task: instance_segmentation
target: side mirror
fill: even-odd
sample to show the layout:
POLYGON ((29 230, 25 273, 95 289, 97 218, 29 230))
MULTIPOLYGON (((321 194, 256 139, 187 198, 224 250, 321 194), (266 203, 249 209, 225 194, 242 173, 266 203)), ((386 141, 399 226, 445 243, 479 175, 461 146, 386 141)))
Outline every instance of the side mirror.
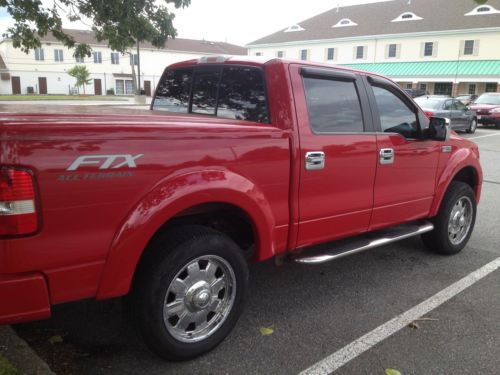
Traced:
POLYGON ((429 127, 426 132, 426 138, 439 141, 445 141, 449 140, 451 132, 450 124, 450 120, 448 118, 436 117, 431 117, 430 120, 429 127))

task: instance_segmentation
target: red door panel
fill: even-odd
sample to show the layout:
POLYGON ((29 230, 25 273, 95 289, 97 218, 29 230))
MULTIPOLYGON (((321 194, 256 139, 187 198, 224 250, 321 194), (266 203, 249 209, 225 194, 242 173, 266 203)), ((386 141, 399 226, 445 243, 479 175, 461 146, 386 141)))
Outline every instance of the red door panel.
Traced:
POLYGON ((370 229, 375 229, 394 224, 424 217, 428 214, 434 195, 438 157, 440 148, 436 141, 421 141, 407 140, 399 134, 384 134, 378 133, 377 138, 378 150, 390 148, 394 150, 394 163, 382 165, 378 162, 374 193, 374 206, 370 229))
POLYGON ((440 142, 422 139, 421 128, 427 119, 414 103, 398 88, 390 81, 379 80, 373 85, 368 84, 368 94, 371 99, 374 122, 377 129, 377 168, 374 189, 374 205, 370 228, 372 230, 421 218, 428 216, 435 192, 436 174, 440 151, 440 142), (389 160, 382 158, 381 154, 387 152, 392 156, 389 160))

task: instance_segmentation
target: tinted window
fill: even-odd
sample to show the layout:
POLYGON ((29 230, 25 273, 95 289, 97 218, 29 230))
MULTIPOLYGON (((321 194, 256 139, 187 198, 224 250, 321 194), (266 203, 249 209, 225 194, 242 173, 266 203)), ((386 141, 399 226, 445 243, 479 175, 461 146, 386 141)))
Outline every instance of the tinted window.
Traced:
POLYGON ((196 72, 193 86, 192 109, 192 113, 209 114, 215 114, 215 110, 217 102, 217 93, 220 76, 220 70, 215 71, 208 71, 204 72, 202 71, 196 72))
POLYGON ((304 83, 308 107, 309 119, 312 130, 319 133, 346 132, 363 132, 363 122, 361 108, 356 88, 354 82, 341 81, 325 79, 304 78, 304 83))
POLYGON ((260 122, 269 122, 269 118, 263 72, 259 69, 247 67, 204 67, 197 69, 182 69, 167 71, 158 87, 153 107, 154 110, 160 110, 187 113, 190 109, 190 101, 191 99, 191 113, 215 115, 219 117, 260 122), (192 94, 190 99, 190 95, 192 85, 192 94))
POLYGON ((454 100, 454 109, 459 110, 464 110, 466 107, 462 102, 458 100, 454 100))
POLYGON ((241 67, 224 68, 221 82, 217 114, 218 117, 255 121, 258 122, 268 122, 268 115, 265 91, 262 72, 258 69, 241 67))
POLYGON ((181 69, 175 70, 167 71, 159 85, 156 94, 153 106, 153 110, 161 110, 175 112, 187 113, 189 105, 189 98, 191 82, 193 73, 192 69, 181 69))
POLYGON ((373 91, 375 96, 380 118, 381 127, 383 132, 391 132, 398 133, 407 138, 417 138, 419 134, 417 118, 415 113, 398 97, 390 91, 384 88, 374 86, 373 91))
POLYGON ((443 109, 446 110, 451 110, 453 109, 452 100, 447 100, 444 105, 443 109))

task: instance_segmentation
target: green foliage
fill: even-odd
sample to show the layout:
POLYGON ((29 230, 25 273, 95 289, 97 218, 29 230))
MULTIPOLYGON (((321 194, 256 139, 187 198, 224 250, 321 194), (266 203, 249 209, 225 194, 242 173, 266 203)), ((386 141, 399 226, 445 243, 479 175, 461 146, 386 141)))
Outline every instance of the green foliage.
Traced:
POLYGON ((17 369, 4 357, 0 354, 0 374, 3 375, 17 375, 18 373, 17 369))
POLYGON ((91 56, 92 49, 89 44, 82 43, 78 44, 71 36, 65 33, 62 27, 62 18, 66 17, 73 21, 84 20, 90 20, 98 41, 108 41, 109 48, 123 53, 137 41, 148 41, 158 48, 163 47, 169 37, 175 38, 176 30, 173 25, 174 14, 167 9, 167 4, 173 4, 176 8, 190 6, 190 0, 53 0, 52 6, 45 6, 41 0, 0 0, 0 7, 5 7, 15 21, 14 26, 8 28, 4 36, 12 39, 14 47, 20 48, 27 53, 31 50, 41 46, 40 38, 50 33, 67 47, 76 49, 74 55, 78 57, 91 56))
POLYGON ((84 92, 85 94, 85 85, 91 83, 90 74, 86 66, 82 65, 77 65, 67 71, 68 74, 73 77, 76 78, 76 86, 78 87, 83 86, 84 92))

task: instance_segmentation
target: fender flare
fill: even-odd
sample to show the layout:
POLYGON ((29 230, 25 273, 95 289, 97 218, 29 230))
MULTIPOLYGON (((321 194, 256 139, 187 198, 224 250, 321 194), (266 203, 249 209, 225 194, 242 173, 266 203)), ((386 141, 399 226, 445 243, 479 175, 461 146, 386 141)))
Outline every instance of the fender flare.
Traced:
POLYGON ((117 231, 109 250, 96 298, 101 299, 119 296, 128 293, 135 270, 142 254, 152 237, 166 222, 177 214, 191 207, 201 204, 214 202, 231 204, 243 210, 248 216, 253 225, 256 237, 256 250, 258 259, 274 256, 274 233, 275 221, 270 205, 261 190, 252 182, 242 176, 228 170, 216 169, 207 169, 202 171, 176 173, 162 180, 135 205, 117 231))
POLYGON ((429 215, 431 217, 437 215, 443 198, 451 182, 459 172, 466 168, 472 168, 474 171, 475 183, 473 188, 475 192, 477 203, 480 199, 482 180, 482 171, 479 160, 474 152, 468 148, 464 148, 456 151, 450 158, 440 176, 438 176, 438 181, 436 185, 436 192, 431 207, 429 215))

